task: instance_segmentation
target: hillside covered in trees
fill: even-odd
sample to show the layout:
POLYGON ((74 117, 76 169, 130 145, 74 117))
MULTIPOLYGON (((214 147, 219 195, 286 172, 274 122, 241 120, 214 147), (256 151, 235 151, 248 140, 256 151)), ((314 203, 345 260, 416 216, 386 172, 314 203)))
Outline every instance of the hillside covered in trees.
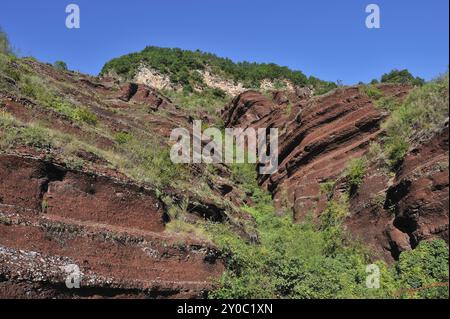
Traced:
MULTIPOLYGON (((199 50, 195 51, 184 50, 176 48, 163 48, 152 46, 148 46, 143 51, 136 53, 132 53, 112 60, 105 64, 100 75, 104 75, 112 71, 126 80, 133 79, 142 63, 168 76, 173 83, 182 85, 184 89, 190 91, 194 87, 203 85, 203 81, 201 76, 198 71, 202 71, 207 70, 214 74, 233 81, 241 83, 247 88, 259 88, 262 80, 279 81, 287 80, 297 86, 312 86, 318 94, 326 92, 337 87, 335 83, 324 81, 312 76, 308 77, 300 71, 291 70, 287 67, 277 65, 273 63, 261 63, 241 62, 235 63, 231 59, 219 57, 214 54, 203 52, 199 50)), ((282 87, 282 82, 278 84, 282 87)))

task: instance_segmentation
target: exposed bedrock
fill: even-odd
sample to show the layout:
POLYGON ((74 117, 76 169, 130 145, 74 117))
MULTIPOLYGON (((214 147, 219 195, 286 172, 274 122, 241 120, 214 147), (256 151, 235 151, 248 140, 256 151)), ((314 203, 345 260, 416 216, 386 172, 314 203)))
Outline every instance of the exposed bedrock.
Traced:
MULTIPOLYGON (((221 114, 228 127, 279 128, 279 169, 276 174, 259 176, 259 183, 272 192, 276 206, 280 213, 287 208, 292 211, 295 220, 300 221, 307 214, 320 215, 330 199, 330 194, 324 194, 321 190, 321 184, 331 181, 335 182, 334 193, 344 192, 345 187, 342 175, 350 159, 364 157, 373 141, 379 141, 383 134, 382 123, 388 114, 375 107, 373 102, 356 87, 339 89, 320 97, 287 97, 281 92, 275 92, 272 97, 253 91, 245 92, 234 99, 221 114)), ((368 168, 362 184, 350 199, 350 215, 346 222, 348 229, 358 238, 372 247, 379 256, 389 261, 398 257, 400 252, 415 247, 419 241, 437 237, 448 239, 448 128, 429 143, 413 151, 408 155, 394 180, 376 164, 368 168)), ((391 96, 401 100, 407 95, 412 87, 386 84, 379 87, 384 96, 391 96)))

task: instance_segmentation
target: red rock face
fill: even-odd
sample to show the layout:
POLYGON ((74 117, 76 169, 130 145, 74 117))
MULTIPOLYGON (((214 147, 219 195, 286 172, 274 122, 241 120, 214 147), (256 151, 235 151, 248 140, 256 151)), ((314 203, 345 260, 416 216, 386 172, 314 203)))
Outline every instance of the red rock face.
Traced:
POLYGON ((406 157, 395 178, 391 180, 374 165, 369 168, 364 180, 358 191, 351 200, 352 215, 347 221, 347 226, 351 232, 361 239, 383 258, 388 261, 396 259, 401 252, 415 248, 420 241, 436 238, 442 238, 448 242, 449 200, 448 142, 448 127, 425 144, 410 152, 406 157))
POLYGON ((125 102, 132 102, 134 103, 148 106, 150 110, 155 111, 161 108, 167 110, 174 110, 175 107, 170 100, 162 95, 154 89, 145 85, 132 83, 125 83, 121 88, 119 99, 125 102))
MULTIPOLYGON (((382 132, 380 125, 386 114, 375 108, 370 100, 360 92, 358 88, 340 89, 324 97, 305 99, 299 99, 288 108, 285 103, 275 103, 260 93, 250 91, 242 94, 233 101, 223 112, 224 121, 229 126, 278 128, 280 133, 279 140, 279 160, 280 164, 278 173, 270 176, 260 176, 260 183, 268 188, 274 195, 276 202, 280 203, 282 195, 292 204, 295 218, 300 219, 305 213, 312 212, 319 213, 326 203, 326 197, 320 197, 320 183, 339 177, 350 159, 362 156, 367 150, 370 143, 378 138, 382 132)), ((386 85, 380 88, 385 94, 402 98, 408 91, 409 87, 386 85)), ((279 94, 275 94, 275 100, 279 99, 279 94)))
MULTIPOLYGON (((273 100, 257 92, 246 92, 237 97, 223 112, 224 122, 231 127, 275 127, 279 129, 279 172, 270 176, 260 176, 259 182, 273 193, 276 205, 280 211, 287 206, 292 210, 294 219, 300 221, 307 214, 320 215, 330 199, 330 195, 320 193, 321 184, 328 181, 336 181, 334 193, 342 192, 346 184, 341 178, 349 160, 365 155, 371 143, 379 140, 383 133, 382 122, 387 115, 373 105, 372 101, 357 88, 339 89, 319 98, 293 97, 277 91, 273 96, 273 100)), ((347 219, 346 224, 351 233, 371 247, 376 254, 390 262, 398 256, 399 252, 416 246, 419 241, 438 236, 448 239, 448 130, 428 144, 408 155, 394 182, 391 178, 376 165, 370 166, 362 184, 350 200, 351 216, 347 219)), ((398 85, 383 85, 379 88, 385 96, 391 96, 401 99, 410 91, 411 87, 398 85)))
MULTIPOLYGON (((392 224, 409 238, 410 247, 414 248, 420 241, 436 237, 444 238, 448 243, 449 201, 449 170, 448 166, 449 146, 449 131, 447 127, 444 131, 435 136, 432 140, 409 153, 406 157, 396 177, 394 185, 389 189, 387 198, 388 204, 395 207, 395 217, 392 224)), ((391 242, 394 252, 405 250, 402 243, 394 239, 391 242)))
MULTIPOLYGON (((210 288, 210 278, 220 276, 224 268, 217 250, 209 243, 190 237, 163 232, 165 228, 165 215, 162 204, 153 190, 105 175, 68 170, 60 166, 37 158, 14 155, 0 155, 0 270, 2 277, 0 284, 0 298, 90 298, 94 297, 147 298, 194 298, 203 297, 204 291, 210 288), (64 284, 67 274, 63 268, 69 265, 77 265, 83 273, 81 289, 67 289, 64 284)), ((205 215, 212 208, 205 205, 205 215)))

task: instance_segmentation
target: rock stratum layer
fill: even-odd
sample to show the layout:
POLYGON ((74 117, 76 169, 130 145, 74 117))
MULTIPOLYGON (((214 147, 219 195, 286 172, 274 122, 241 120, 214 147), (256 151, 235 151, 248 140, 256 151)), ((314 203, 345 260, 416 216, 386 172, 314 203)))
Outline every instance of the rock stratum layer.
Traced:
MULTIPOLYGON (((210 190, 202 195, 194 189, 155 186, 150 182, 137 181, 115 168, 107 158, 102 158, 97 154, 114 154, 117 144, 114 135, 132 132, 150 140, 160 136, 160 143, 166 143, 173 128, 191 126, 193 118, 153 88, 132 83, 120 84, 111 79, 100 80, 73 72, 56 71, 53 67, 30 60, 23 60, 21 64, 40 75, 60 96, 76 105, 81 105, 95 115, 97 123, 94 127, 80 123, 62 113, 20 95, 15 82, 11 80, 11 90, 0 90, 0 111, 16 119, 17 131, 33 123, 45 123, 61 136, 91 144, 97 151, 82 148, 66 150, 66 144, 31 146, 12 135, 11 145, 4 145, 0 155, 0 298, 203 298, 211 287, 211 283, 224 272, 224 263, 220 253, 209 239, 185 232, 166 229, 171 219, 168 212, 167 197, 173 204, 185 203, 191 221, 209 219, 214 221, 235 223, 237 231, 242 231, 238 218, 250 219, 250 217, 218 199, 228 198, 231 203, 239 190, 229 178, 230 173, 225 166, 217 166, 217 175, 208 175, 203 166, 191 167, 210 190), (67 289, 66 282, 75 266, 82 272, 80 289, 67 289), (67 159, 68 152, 78 160, 74 165, 67 159)), ((1 131, 2 139, 9 136, 7 131, 1 131)))
MULTIPOLYGON (((39 149, 5 134, 12 142, 0 151, 0 298, 204 298, 214 279, 220 277, 225 268, 221 253, 212 242, 193 233, 172 231, 168 226, 172 219, 167 201, 184 206, 190 223, 202 220, 230 223, 239 234, 250 241, 257 242, 259 237, 246 226, 255 222, 250 215, 238 209, 248 202, 246 190, 234 182, 229 167, 217 164, 212 172, 202 165, 193 165, 189 168, 194 178, 184 187, 155 186, 151 181, 134 178, 118 169, 111 161, 121 154, 114 153, 119 143, 114 136, 126 139, 130 131, 144 139, 162 138, 156 142, 167 146, 171 130, 180 127, 190 128, 195 118, 201 118, 208 124, 214 123, 211 116, 200 112, 193 114, 175 104, 156 89, 143 84, 117 82, 111 78, 98 79, 73 72, 59 71, 48 65, 25 59, 20 62, 21 67, 37 74, 62 97, 75 105, 81 105, 95 116, 97 123, 94 128, 80 123, 58 111, 58 107, 47 107, 18 93, 18 85, 14 79, 8 77, 9 90, 0 89, 0 111, 19 121, 18 127, 44 122, 64 138, 71 137, 96 148, 98 152, 82 148, 69 151, 78 160, 75 164, 68 162, 66 145, 40 145, 39 149), (74 265, 82 272, 80 289, 67 289, 66 282, 74 265)), ((357 87, 337 89, 325 95, 313 97, 308 88, 271 92, 271 96, 255 91, 240 93, 220 114, 227 127, 279 128, 279 171, 271 176, 259 176, 259 183, 273 194, 275 205, 279 213, 291 212, 294 221, 300 221, 308 214, 319 217, 330 200, 344 192, 346 181, 341 178, 348 161, 366 155, 372 142, 379 141, 383 134, 382 122, 389 115, 374 106, 373 101, 357 87), (332 192, 323 193, 321 185, 333 181, 332 192)), ((438 237, 448 240, 448 127, 425 144, 409 152, 395 176, 388 175, 376 162, 370 164, 359 187, 349 199, 350 213, 345 223, 351 233, 387 261, 395 260, 400 252, 415 248, 420 241, 438 237)), ((412 87, 400 85, 380 85, 383 95, 402 100, 412 87)))
MULTIPOLYGON (((275 92, 271 98, 256 91, 245 92, 234 99, 221 113, 225 123, 228 127, 279 128, 279 170, 276 174, 260 176, 259 183, 270 191, 280 212, 286 208, 292 213, 294 220, 301 221, 308 213, 318 217, 332 198, 344 192, 346 187, 343 175, 349 161, 366 155, 372 142, 380 142, 383 132, 382 123, 388 114, 377 108, 372 100, 357 87, 339 89, 324 96, 310 98, 308 94, 275 92), (334 186, 331 194, 322 192, 321 186, 331 181, 334 186)), ((346 226, 356 238, 369 245, 381 258, 390 261, 398 257, 400 252, 417 246, 419 241, 439 237, 448 241, 448 128, 436 136, 427 144, 408 154, 394 179, 376 163, 370 165, 359 188, 350 198, 349 202, 351 215, 346 219, 346 226)), ((378 87, 384 96, 402 100, 412 90, 410 86, 385 84, 378 87)))

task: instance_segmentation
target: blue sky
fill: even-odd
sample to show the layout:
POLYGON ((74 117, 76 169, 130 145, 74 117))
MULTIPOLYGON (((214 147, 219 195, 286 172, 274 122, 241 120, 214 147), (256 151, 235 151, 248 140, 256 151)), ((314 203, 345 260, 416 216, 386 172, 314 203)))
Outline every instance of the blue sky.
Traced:
POLYGON ((301 70, 306 74, 333 81, 340 80, 347 84, 370 80, 394 68, 407 68, 414 74, 429 79, 447 70, 449 62, 449 0, 308 0, 219 0, 137 0, 117 1, 95 0, 44 0, 40 1, 2 0, 0 6, 0 23, 22 55, 32 55, 40 60, 52 63, 56 60, 65 60, 71 69, 96 75, 105 62, 114 57, 134 51, 139 51, 148 45, 189 49, 199 49, 239 61, 273 62, 301 70), (79 4, 81 11, 81 28, 77 30, 65 28, 65 6, 71 3, 79 4), (370 3, 377 3, 381 9, 381 29, 366 29, 365 24, 365 6, 370 3))

